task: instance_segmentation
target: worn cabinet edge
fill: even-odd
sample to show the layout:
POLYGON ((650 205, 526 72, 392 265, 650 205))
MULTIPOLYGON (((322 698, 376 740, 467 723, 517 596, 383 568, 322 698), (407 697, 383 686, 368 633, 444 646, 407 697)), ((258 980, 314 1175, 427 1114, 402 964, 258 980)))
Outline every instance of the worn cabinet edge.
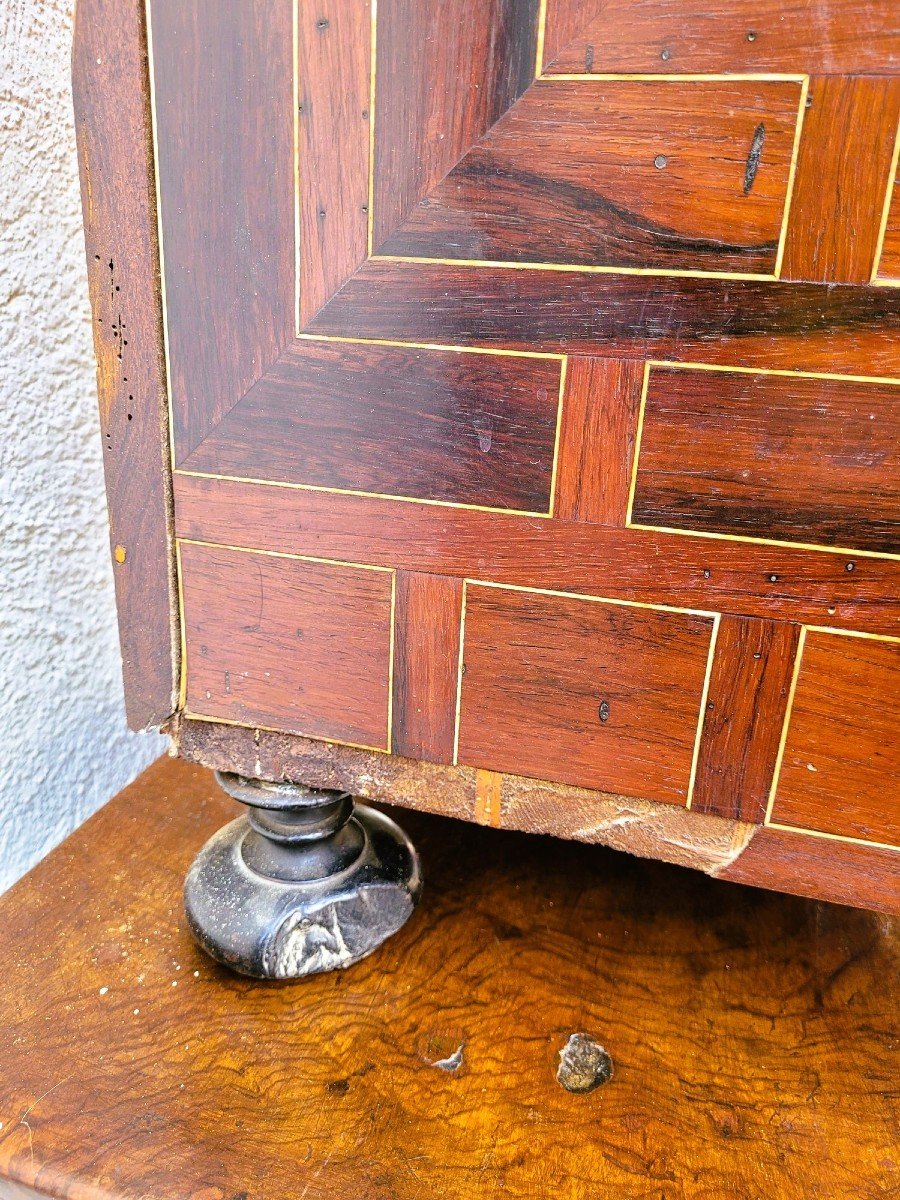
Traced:
POLYGON ((162 301, 156 221, 156 196, 145 16, 142 0, 78 0, 75 13, 72 63, 74 108, 105 474, 128 725, 136 730, 159 727, 178 705, 180 649, 162 301))
POLYGON ((266 779, 298 779, 312 787, 350 790, 359 797, 488 825, 597 844, 699 870, 714 877, 890 913, 900 913, 900 855, 892 851, 792 833, 657 802, 461 766, 439 765, 265 730, 178 718, 168 725, 174 752, 189 762, 266 779))

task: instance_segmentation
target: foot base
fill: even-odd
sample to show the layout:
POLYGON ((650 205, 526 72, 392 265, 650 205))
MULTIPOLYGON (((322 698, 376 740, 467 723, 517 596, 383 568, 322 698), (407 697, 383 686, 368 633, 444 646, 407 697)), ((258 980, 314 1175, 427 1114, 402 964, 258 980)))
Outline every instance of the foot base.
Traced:
POLYGON ((271 784, 217 772, 217 780, 231 796, 249 805, 252 811, 223 828, 206 843, 188 873, 183 894, 189 924, 198 943, 213 958, 241 974, 268 979, 288 979, 344 968, 371 953, 408 920, 422 890, 417 852, 401 829, 385 815, 354 802, 346 793, 318 791, 293 784, 271 784))

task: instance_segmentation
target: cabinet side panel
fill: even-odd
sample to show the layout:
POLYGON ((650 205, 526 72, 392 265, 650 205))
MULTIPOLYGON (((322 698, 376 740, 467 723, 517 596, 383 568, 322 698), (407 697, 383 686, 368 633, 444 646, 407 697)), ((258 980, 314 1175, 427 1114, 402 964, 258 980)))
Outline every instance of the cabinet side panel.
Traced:
POLYGON ((173 552, 167 419, 144 18, 141 0, 80 0, 76 10, 73 59, 73 90, 94 343, 128 725, 137 729, 160 725, 176 707, 179 647, 173 552))

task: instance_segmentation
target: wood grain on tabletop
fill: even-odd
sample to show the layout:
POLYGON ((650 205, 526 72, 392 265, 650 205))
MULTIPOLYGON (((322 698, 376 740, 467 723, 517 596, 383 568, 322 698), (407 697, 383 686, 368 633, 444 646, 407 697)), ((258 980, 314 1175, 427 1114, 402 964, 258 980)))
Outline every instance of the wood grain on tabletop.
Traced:
POLYGON ((134 1200, 294 1200, 298 1196, 363 1200, 486 1195, 591 1197, 601 1193, 683 1198, 875 1200, 900 1184, 896 1136, 898 925, 872 914, 716 883, 694 873, 609 852, 406 813, 403 819, 421 849, 428 883, 421 908, 399 935, 353 970, 271 987, 231 975, 205 958, 189 939, 179 901, 183 873, 202 842, 236 810, 205 771, 168 761, 156 764, 0 900, 4 932, 0 955, 0 1175, 68 1200, 97 1195, 134 1200), (613 1057, 614 1078, 588 1096, 568 1093, 555 1079, 559 1051, 574 1031, 595 1037, 613 1057), (458 1070, 435 1066, 462 1050, 458 1070))

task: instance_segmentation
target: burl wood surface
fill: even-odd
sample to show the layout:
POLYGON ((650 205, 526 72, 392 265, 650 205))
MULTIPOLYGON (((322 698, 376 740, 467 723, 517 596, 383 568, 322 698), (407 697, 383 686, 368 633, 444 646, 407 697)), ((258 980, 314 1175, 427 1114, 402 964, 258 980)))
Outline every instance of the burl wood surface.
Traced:
POLYGON ((67 1200, 100 1196, 126 1200, 426 1200, 447 1197, 645 1197, 649 1200, 809 1200, 876 1200, 900 1187, 896 1134, 898 926, 896 921, 834 906, 718 884, 677 868, 600 850, 412 814, 403 817, 422 853, 428 882, 420 910, 394 939, 350 971, 272 987, 233 976, 206 959, 189 938, 179 900, 184 869, 204 839, 236 810, 206 771, 164 761, 111 803, 1 900, 0 1177, 67 1200), (576 1031, 597 1039, 613 1057, 613 1079, 587 1096, 566 1092, 555 1079, 559 1050, 576 1031))

